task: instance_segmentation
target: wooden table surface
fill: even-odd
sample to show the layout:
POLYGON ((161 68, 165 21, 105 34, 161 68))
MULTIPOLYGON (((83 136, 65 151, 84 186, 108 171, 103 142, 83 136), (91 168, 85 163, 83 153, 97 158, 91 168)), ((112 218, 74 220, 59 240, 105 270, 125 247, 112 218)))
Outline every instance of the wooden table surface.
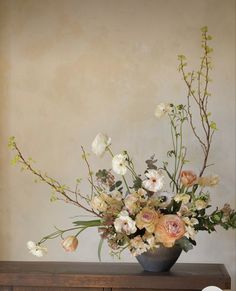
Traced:
POLYGON ((99 263, 65 262, 41 262, 3 261, 0 264, 0 286, 40 286, 53 287, 112 288, 122 290, 132 289, 139 290, 143 289, 170 290, 201 290, 205 287, 210 285, 217 286, 222 289, 230 289, 231 281, 230 277, 224 265, 220 264, 200 264, 178 263, 168 272, 158 273, 147 272, 143 271, 140 265, 136 263, 99 263))

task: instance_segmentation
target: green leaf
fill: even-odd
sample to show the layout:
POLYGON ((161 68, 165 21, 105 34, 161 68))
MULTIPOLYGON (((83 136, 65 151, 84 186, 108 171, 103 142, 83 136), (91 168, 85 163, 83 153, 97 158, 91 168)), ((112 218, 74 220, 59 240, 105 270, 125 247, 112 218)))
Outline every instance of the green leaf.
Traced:
POLYGON ((178 55, 178 60, 182 61, 187 59, 186 58, 184 55, 183 55, 178 55))
POLYGON ((98 246, 98 257, 100 263, 101 261, 101 252, 104 240, 105 239, 101 238, 98 246))
POLYGON ((208 31, 208 27, 206 26, 205 26, 201 28, 201 30, 204 34, 205 33, 208 31))
POLYGON ((218 129, 215 122, 213 121, 211 121, 210 126, 210 128, 214 130, 218 130, 218 129))
POLYGON ((11 161, 11 165, 16 165, 20 159, 19 155, 16 155, 11 161))
POLYGON ((188 238, 184 237, 183 237, 177 241, 176 244, 180 246, 185 252, 187 252, 192 249, 193 249, 193 245, 189 240, 188 238))
POLYGON ((82 178, 77 178, 76 181, 77 184, 80 184, 82 180, 82 178))
POLYGON ((76 221, 72 223, 78 226, 83 226, 87 227, 100 226, 101 224, 101 220, 92 220, 88 221, 76 221))
POLYGON ((117 188, 122 185, 122 181, 119 180, 119 182, 118 180, 115 184, 116 188, 117 188))
POLYGON ((15 137, 13 136, 11 136, 8 141, 8 146, 11 150, 12 149, 15 147, 15 137))
POLYGON ((50 202, 54 202, 58 200, 58 199, 55 192, 52 192, 52 193, 50 197, 50 202))

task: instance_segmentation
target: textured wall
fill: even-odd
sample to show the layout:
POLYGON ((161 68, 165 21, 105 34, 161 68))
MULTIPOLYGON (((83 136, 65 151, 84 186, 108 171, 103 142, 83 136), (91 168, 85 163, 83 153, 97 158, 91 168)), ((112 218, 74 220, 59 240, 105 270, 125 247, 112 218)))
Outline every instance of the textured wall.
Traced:
MULTIPOLYGON (((198 63, 200 54, 200 27, 208 24, 210 32, 214 37, 214 64, 211 106, 214 118, 220 129, 216 134, 211 158, 215 165, 213 171, 221 176, 221 183, 212 196, 213 204, 222 206, 226 200, 235 206, 235 22, 235 1, 209 0, 118 0, 51 0, 38 1, 34 0, 0 0, 0 7, 0 130, 1 134, 0 143, 0 238, 1 244, 0 259, 9 260, 33 260, 24 246, 29 239, 35 240, 53 230, 53 225, 62 226, 70 226, 71 217, 78 215, 77 209, 58 202, 53 204, 49 202, 49 189, 44 185, 35 184, 32 177, 9 165, 11 155, 6 146, 8 137, 14 135, 26 155, 35 157, 37 167, 45 170, 53 176, 72 186, 76 177, 86 177, 86 172, 81 157, 80 144, 90 149, 90 143, 97 132, 102 131, 112 136, 114 152, 119 152, 125 148, 129 150, 135 161, 140 172, 143 172, 144 160, 155 152, 160 158, 164 156, 170 140, 168 128, 164 121, 158 121, 153 114, 156 104, 162 101, 185 102, 186 89, 177 70, 177 55, 183 53, 189 57, 189 65, 194 66, 198 63)), ((234 280, 236 271, 235 232, 219 230, 210 236, 205 233, 198 234, 198 246, 187 254, 183 254, 180 260, 184 262, 225 262, 234 280)), ((98 237, 96 231, 90 231, 81 236, 79 250, 74 254, 65 254, 56 241, 49 243, 49 253, 44 259, 56 260, 96 261, 98 237)), ((191 158, 198 171, 200 163, 199 156, 200 151, 194 139, 190 137, 186 141, 191 149, 191 158)), ((109 159, 100 160, 92 158, 97 167, 108 165, 109 159)), ((103 254, 104 260, 111 260, 105 246, 103 254)), ((122 260, 133 260, 128 254, 122 260)))

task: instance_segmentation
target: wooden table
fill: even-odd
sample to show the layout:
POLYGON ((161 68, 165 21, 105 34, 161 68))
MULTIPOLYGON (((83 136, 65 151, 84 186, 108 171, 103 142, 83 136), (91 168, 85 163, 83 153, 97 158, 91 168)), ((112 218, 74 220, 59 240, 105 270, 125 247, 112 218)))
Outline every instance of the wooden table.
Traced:
POLYGON ((4 261, 0 263, 0 291, 95 291, 126 291, 130 290, 141 291, 152 291, 156 290, 167 291, 173 290, 177 291, 192 290, 201 290, 205 287, 210 285, 217 286, 222 289, 230 289, 231 281, 230 277, 224 265, 220 264, 187 264, 178 263, 172 268, 170 272, 156 273, 152 273, 143 271, 138 263, 85 263, 63 262, 38 262, 4 261))

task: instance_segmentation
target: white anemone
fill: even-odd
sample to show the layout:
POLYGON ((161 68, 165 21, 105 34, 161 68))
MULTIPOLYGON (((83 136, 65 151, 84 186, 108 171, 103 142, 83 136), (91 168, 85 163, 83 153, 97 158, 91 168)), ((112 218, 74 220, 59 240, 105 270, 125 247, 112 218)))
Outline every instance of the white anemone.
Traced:
POLYGON ((93 141, 92 144, 92 152, 96 155, 101 157, 105 152, 107 148, 111 143, 111 137, 110 139, 107 135, 100 133, 99 132, 93 141))
POLYGON ((125 175, 127 171, 127 156, 124 154, 118 154, 114 156, 112 160, 112 168, 115 173, 121 175, 125 175))
POLYGON ((162 190, 164 185, 164 176, 161 170, 158 171, 153 169, 149 169, 145 174, 145 175, 147 178, 142 183, 143 187, 147 190, 153 192, 157 192, 162 190))
POLYGON ((122 211, 117 218, 116 218, 114 222, 114 226, 117 232, 124 232, 128 235, 135 233, 137 229, 135 225, 135 221, 130 218, 128 212, 126 211, 122 211))

